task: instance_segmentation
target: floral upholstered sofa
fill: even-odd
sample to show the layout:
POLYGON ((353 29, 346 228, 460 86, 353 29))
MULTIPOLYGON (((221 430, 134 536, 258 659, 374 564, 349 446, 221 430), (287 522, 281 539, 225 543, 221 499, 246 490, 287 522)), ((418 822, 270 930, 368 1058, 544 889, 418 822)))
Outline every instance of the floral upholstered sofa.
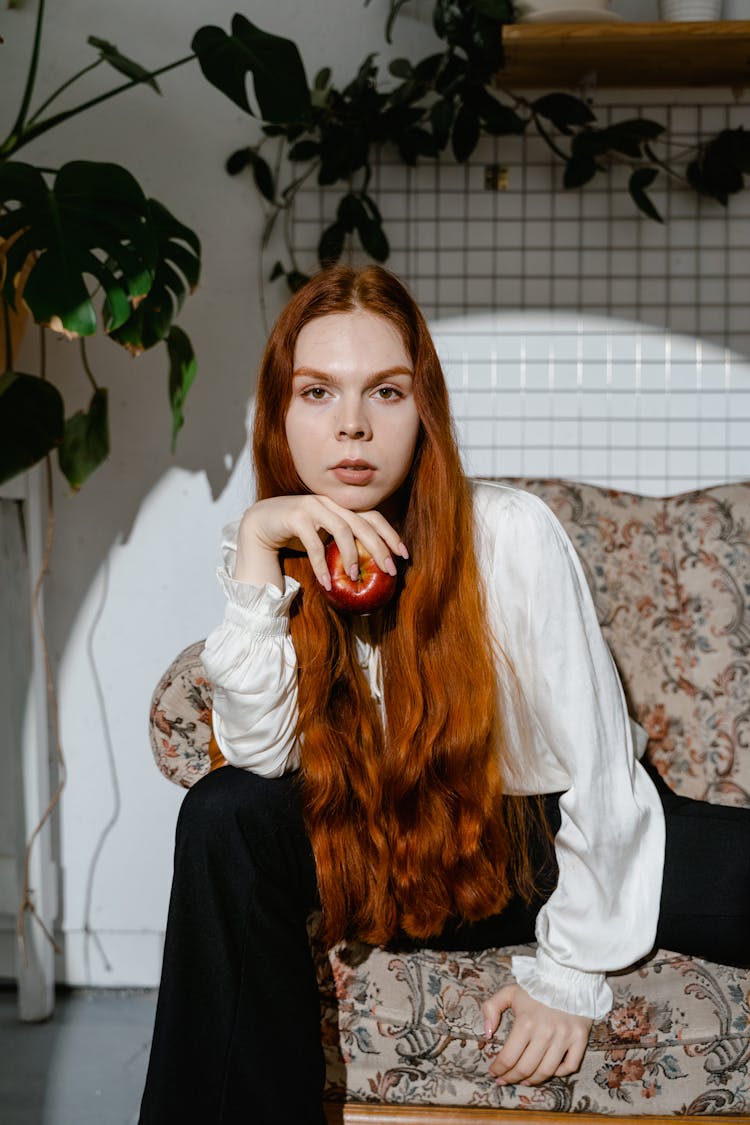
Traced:
MULTIPOLYGON (((636 966, 610 976, 616 1004, 608 1016, 594 1025, 581 1072, 535 1087, 497 1087, 486 1070, 492 1054, 481 1033, 480 1000, 510 980, 510 948, 467 954, 423 950, 403 956, 355 944, 318 954, 323 1036, 327 1057, 327 1096, 332 1121, 476 1123, 503 1119, 509 1110, 526 1110, 525 1119, 572 1112, 624 1118, 643 1115, 722 1116, 723 1122, 750 1118, 750 972, 660 950, 636 966)), ((715 803, 750 807, 750 483, 714 487, 661 500, 578 483, 523 479, 504 482, 538 493, 563 522, 582 560, 604 633, 618 665, 633 714, 649 733, 648 754, 675 792, 715 803)), ((151 709, 151 738, 158 766, 167 778, 188 788, 209 768, 211 686, 203 676, 200 641, 180 654, 157 686, 151 709)))

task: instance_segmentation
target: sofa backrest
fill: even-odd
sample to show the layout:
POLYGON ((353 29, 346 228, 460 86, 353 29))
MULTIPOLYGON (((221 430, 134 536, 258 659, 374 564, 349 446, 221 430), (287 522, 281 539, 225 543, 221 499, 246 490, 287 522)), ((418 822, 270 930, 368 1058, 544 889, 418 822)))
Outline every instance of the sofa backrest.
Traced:
MULTIPOLYGON (((750 482, 709 488, 664 499, 640 496, 583 483, 525 478, 501 478, 504 482, 536 493, 550 506, 567 530, 582 561, 603 631, 620 671, 632 714, 649 733, 648 754, 676 792, 721 804, 750 806, 750 482)), ((177 657, 161 679, 152 699, 150 730, 153 751, 161 772, 187 788, 209 769, 211 689, 199 660, 203 642, 196 642, 177 657)))
POLYGON ((649 734, 648 754, 676 792, 720 804, 750 806, 750 482, 719 486, 662 499, 638 496, 597 486, 556 480, 506 478, 502 481, 538 494, 562 521, 582 561, 602 628, 620 671, 632 713, 649 734))

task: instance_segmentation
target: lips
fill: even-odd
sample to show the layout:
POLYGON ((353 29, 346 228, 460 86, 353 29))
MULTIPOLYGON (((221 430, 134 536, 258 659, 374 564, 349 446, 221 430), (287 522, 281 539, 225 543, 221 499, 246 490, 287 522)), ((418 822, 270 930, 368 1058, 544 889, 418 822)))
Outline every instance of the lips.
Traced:
POLYGON ((332 471, 340 482, 351 485, 366 485, 372 480, 375 474, 375 468, 369 463, 360 459, 344 459, 335 466, 332 471))

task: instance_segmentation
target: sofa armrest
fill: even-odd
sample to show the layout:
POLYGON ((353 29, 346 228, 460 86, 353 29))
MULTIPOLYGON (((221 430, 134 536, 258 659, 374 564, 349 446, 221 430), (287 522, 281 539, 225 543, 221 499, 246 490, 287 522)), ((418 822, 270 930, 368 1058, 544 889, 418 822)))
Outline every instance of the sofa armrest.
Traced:
POLYGON ((187 647, 175 658, 162 676, 152 696, 149 718, 149 731, 151 746, 157 766, 167 779, 185 788, 189 788, 211 768, 210 744, 212 737, 211 714, 213 692, 211 683, 207 680, 200 658, 205 643, 201 640, 187 647))

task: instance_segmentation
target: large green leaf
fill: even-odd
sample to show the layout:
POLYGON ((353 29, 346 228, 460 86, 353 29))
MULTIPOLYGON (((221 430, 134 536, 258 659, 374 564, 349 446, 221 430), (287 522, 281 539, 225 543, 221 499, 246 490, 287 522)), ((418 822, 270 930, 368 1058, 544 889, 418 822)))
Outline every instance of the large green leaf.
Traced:
POLYGON ((63 440, 58 449, 58 457, 60 468, 76 492, 88 478, 109 455, 108 400, 108 391, 104 388, 97 388, 92 396, 87 412, 79 411, 66 420, 63 440))
POLYGON ((171 449, 175 452, 177 435, 184 422, 184 403, 197 371, 197 364, 191 341, 184 331, 177 326, 172 326, 166 341, 170 361, 169 380, 169 396, 172 412, 173 423, 171 449))
POLYGON ((117 321, 116 312, 108 298, 104 312, 106 325, 111 337, 134 354, 139 354, 167 337, 174 318, 181 307, 188 291, 193 291, 198 284, 200 273, 200 241, 193 231, 182 224, 157 200, 149 199, 146 211, 158 246, 153 283, 148 293, 132 310, 124 323, 117 321))
POLYGON ((0 483, 10 479, 29 468, 62 441, 64 428, 64 406, 60 393, 51 383, 33 375, 6 371, 0 378, 0 483))
POLYGON ((206 79, 246 112, 253 114, 247 95, 246 83, 248 74, 253 76, 255 93, 263 120, 273 123, 287 123, 309 119, 311 110, 310 94, 303 64, 296 45, 290 40, 264 32, 240 14, 234 14, 231 25, 231 35, 212 25, 200 28, 193 37, 192 48, 198 57, 200 67, 206 79))
POLYGON ((147 200, 137 182, 126 170, 114 164, 77 161, 62 166, 51 188, 37 168, 18 162, 0 163, 0 205, 8 210, 0 218, 0 237, 7 238, 22 231, 9 250, 3 296, 15 307, 15 278, 31 252, 37 255, 24 289, 24 297, 37 323, 56 326, 71 335, 86 336, 96 332, 97 319, 87 278, 93 278, 112 298, 113 307, 123 313, 123 300, 139 299, 150 290, 157 258, 157 241, 149 216, 147 200))

